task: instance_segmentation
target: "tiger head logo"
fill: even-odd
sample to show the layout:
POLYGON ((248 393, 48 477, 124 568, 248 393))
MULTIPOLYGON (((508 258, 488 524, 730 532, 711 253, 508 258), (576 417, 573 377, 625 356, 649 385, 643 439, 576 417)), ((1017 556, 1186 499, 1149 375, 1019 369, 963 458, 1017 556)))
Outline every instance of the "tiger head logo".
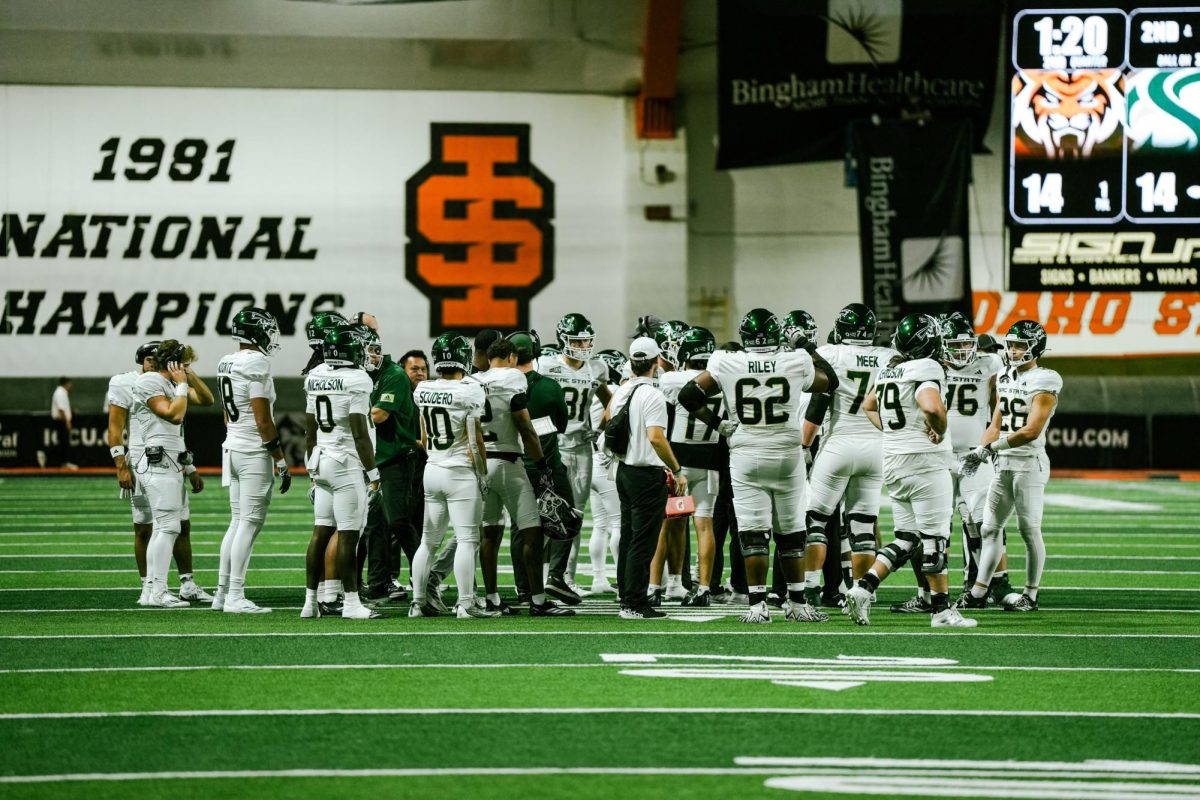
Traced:
POLYGON ((1120 147, 1119 137, 1106 146, 1119 127, 1125 111, 1125 100, 1121 90, 1121 74, 1119 70, 1085 71, 1022 71, 1013 78, 1013 122, 1018 134, 1015 138, 1016 155, 1041 156, 1052 159, 1090 157, 1097 148, 1120 147))

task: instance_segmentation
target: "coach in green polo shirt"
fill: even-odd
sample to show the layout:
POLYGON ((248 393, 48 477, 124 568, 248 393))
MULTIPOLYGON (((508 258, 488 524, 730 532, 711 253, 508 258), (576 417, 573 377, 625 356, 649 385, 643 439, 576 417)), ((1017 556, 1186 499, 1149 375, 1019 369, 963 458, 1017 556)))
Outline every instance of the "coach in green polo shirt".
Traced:
MULTIPOLYGON (((419 479, 422 462, 419 444, 419 417, 412 395, 412 385, 404 369, 393 361, 390 355, 384 355, 381 366, 370 373, 374 383, 370 399, 372 421, 376 429, 376 465, 380 472, 380 491, 369 507, 366 527, 368 570, 365 594, 368 599, 380 600, 397 591, 391 584, 391 577, 399 574, 401 549, 410 562, 419 544, 420 533, 413 525, 414 516, 410 507, 414 501, 411 482, 419 479)), ((362 323, 373 330, 378 326, 372 315, 362 314, 362 323)))

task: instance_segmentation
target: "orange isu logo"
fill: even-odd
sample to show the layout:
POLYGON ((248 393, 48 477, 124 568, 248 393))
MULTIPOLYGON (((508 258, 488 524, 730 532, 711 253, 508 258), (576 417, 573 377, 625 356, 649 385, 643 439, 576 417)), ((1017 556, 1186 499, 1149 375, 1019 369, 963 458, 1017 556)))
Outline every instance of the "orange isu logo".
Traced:
POLYGON ((435 123, 431 125, 431 160, 406 183, 406 278, 431 301, 430 336, 449 329, 470 332, 483 328, 513 330, 529 328, 529 301, 553 279, 554 233, 553 224, 554 206, 553 183, 531 163, 529 155, 530 128, 528 124, 435 123))

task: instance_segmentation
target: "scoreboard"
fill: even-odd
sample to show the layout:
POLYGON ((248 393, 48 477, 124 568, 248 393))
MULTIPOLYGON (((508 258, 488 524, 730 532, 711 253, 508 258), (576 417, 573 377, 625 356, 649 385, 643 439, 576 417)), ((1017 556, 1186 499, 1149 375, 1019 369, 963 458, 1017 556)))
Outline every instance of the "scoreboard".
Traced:
POLYGON ((1200 287, 1200 6, 1096 7, 1061 3, 1040 8, 1026 6, 1009 15, 1011 97, 1008 107, 1005 182, 1007 287, 1012 290, 1168 291, 1200 287))

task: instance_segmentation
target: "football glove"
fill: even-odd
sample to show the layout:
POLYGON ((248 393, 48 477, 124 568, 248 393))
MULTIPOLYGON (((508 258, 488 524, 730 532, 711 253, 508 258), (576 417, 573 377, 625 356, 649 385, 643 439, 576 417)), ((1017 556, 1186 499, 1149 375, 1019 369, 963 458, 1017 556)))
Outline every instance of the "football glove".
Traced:
POLYGON ((981 464, 994 458, 995 454, 987 445, 981 445, 970 451, 962 458, 960 469, 960 474, 964 477, 970 477, 975 474, 981 464))
POLYGON ((722 436, 728 438, 736 431, 740 423, 734 420, 723 420, 717 425, 718 433, 722 436))
POLYGON ((812 470, 811 469, 814 457, 812 446, 803 446, 802 448, 806 471, 812 470))
POLYGON ((817 345, 809 340, 801 328, 795 328, 787 332, 787 340, 789 345, 795 350, 804 350, 810 353, 816 351, 817 345))
POLYGON ((481 475, 477 477, 477 483, 480 495, 483 500, 486 500, 490 491, 490 480, 488 476, 481 475))
POLYGON ((539 515, 543 532, 552 539, 563 541, 572 539, 580 532, 582 517, 582 513, 551 488, 539 492, 538 499, 539 515))
POLYGON ((372 504, 379 495, 380 491, 379 482, 367 482, 367 490, 366 497, 368 506, 372 504))
POLYGON ((278 462, 275 466, 274 470, 275 476, 280 482, 280 494, 286 494, 291 486, 292 478, 286 462, 278 462))

